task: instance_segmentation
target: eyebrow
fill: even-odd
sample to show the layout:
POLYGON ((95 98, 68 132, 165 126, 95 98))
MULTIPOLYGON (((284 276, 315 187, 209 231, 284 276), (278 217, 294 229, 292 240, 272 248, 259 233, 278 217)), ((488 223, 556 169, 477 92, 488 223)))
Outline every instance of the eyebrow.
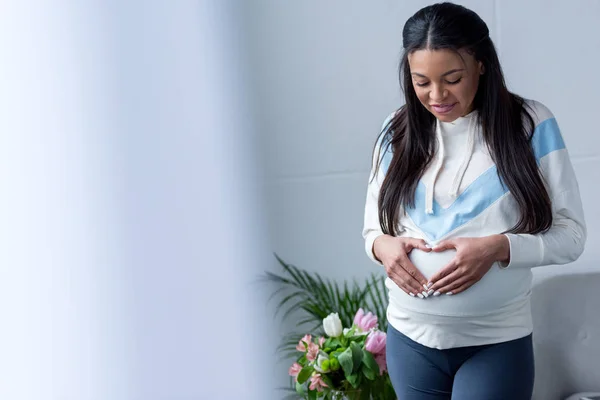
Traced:
MULTIPOLYGON (((455 69, 448 71, 441 75, 443 77, 452 74, 456 72, 464 71, 464 69, 455 69)), ((419 73, 413 72, 412 75, 416 75, 420 77, 427 78, 425 75, 419 73)))

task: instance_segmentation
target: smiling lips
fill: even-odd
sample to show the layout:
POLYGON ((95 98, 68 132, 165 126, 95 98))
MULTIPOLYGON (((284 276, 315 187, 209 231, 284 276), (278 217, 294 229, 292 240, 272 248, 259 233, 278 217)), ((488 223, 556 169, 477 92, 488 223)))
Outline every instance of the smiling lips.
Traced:
POLYGON ((436 113, 442 114, 446 114, 452 111, 455 106, 458 103, 455 103, 451 104, 441 104, 431 105, 431 106, 436 113))

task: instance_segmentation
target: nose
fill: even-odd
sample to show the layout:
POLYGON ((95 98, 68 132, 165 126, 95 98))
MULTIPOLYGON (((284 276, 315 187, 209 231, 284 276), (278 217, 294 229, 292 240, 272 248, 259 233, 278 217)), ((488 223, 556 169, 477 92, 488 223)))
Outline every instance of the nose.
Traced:
POLYGON ((447 97, 448 93, 448 92, 443 86, 439 85, 433 85, 431 90, 430 93, 430 97, 433 101, 442 103, 441 102, 447 97))

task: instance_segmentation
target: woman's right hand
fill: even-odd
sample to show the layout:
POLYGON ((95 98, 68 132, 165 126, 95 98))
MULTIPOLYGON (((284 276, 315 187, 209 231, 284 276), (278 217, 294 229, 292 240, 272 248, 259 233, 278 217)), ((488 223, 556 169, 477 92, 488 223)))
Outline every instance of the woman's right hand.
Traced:
POLYGON ((427 280, 409 259, 408 254, 414 249, 418 249, 427 252, 431 251, 424 240, 407 237, 396 237, 384 234, 376 238, 373 245, 373 252, 376 258, 379 259, 386 269, 387 276, 409 295, 422 297, 422 292, 427 292, 426 288, 427 280))

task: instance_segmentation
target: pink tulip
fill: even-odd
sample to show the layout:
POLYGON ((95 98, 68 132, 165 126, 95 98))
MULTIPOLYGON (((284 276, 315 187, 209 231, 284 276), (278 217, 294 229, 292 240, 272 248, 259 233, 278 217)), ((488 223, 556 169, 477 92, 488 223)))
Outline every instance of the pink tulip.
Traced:
POLYGON ((386 333, 379 331, 372 331, 368 336, 365 342, 365 349, 375 355, 385 353, 386 345, 386 333))
POLYGON ((319 343, 319 347, 321 347, 322 348, 326 340, 325 337, 321 336, 318 341, 319 343))
POLYGON ((380 371, 380 375, 383 375, 383 373, 388 370, 387 369, 386 354, 384 351, 384 353, 376 355, 375 358, 375 360, 379 366, 380 371))
POLYGON ((289 375, 297 378, 297 376, 300 372, 302 370, 302 366, 296 362, 289 368, 288 374, 289 372, 289 375))
POLYGON ((366 314, 361 307, 356 314, 354 318, 354 323, 361 331, 365 332, 377 326, 378 320, 377 316, 373 315, 370 311, 366 314))
POLYGON ((318 392, 322 392, 324 387, 328 387, 328 386, 323 380, 321 377, 322 376, 318 373, 312 376, 311 375, 309 389, 311 390, 315 390, 315 388, 318 392))
POLYGON ((302 352, 306 351, 308 344, 311 343, 312 339, 312 335, 308 334, 301 339, 296 347, 297 350, 301 352, 302 352))
POLYGON ((312 361, 316 360, 320 351, 320 349, 318 345, 314 343, 311 342, 308 347, 308 351, 306 356, 308 361, 312 361))

